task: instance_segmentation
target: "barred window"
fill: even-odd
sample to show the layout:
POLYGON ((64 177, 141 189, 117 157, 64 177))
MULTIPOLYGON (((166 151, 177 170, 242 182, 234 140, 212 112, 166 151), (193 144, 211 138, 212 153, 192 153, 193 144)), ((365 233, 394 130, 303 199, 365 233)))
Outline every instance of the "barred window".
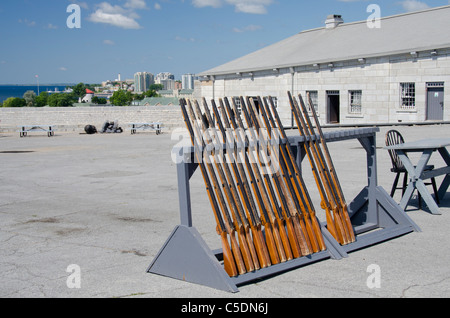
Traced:
POLYGON ((355 90, 353 91, 349 91, 349 113, 354 114, 361 114, 362 110, 362 91, 360 90, 355 90))
POLYGON ((401 106, 402 109, 414 109, 415 107, 415 83, 400 83, 400 88, 401 94, 400 98, 401 106))
POLYGON ((233 100, 235 104, 238 111, 238 112, 237 116, 241 116, 242 110, 240 97, 233 97, 233 100))
POLYGON ((317 113, 318 109, 318 91, 306 91, 307 101, 306 101, 308 112, 311 112, 311 106, 309 102, 309 100, 310 98, 312 104, 314 107, 314 109, 317 113), (309 97, 309 99, 308 100, 308 95, 309 97))
POLYGON ((271 97, 273 102, 274 107, 277 109, 278 107, 278 98, 276 97, 271 97))

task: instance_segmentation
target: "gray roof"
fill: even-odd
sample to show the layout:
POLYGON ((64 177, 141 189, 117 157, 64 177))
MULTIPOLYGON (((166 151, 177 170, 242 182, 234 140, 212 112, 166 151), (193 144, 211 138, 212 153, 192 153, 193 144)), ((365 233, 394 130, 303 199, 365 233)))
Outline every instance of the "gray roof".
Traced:
POLYGON ((387 17, 381 19, 381 28, 369 28, 366 21, 341 24, 334 29, 321 28, 305 31, 250 54, 199 74, 199 76, 233 74, 239 72, 248 72, 317 64, 383 56, 406 53, 414 51, 424 51, 450 47, 450 5, 431 9, 387 17))

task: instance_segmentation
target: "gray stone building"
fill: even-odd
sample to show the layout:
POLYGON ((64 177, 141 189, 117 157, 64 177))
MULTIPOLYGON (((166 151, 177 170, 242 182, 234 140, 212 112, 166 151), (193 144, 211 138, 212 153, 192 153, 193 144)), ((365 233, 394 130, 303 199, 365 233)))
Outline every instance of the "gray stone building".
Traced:
POLYGON ((290 91, 295 95, 309 93, 319 114, 322 124, 338 124, 342 125, 412 123, 430 121, 450 121, 450 110, 443 105, 450 105, 450 5, 421 11, 382 18, 378 27, 374 27, 367 21, 345 23, 340 15, 328 16, 324 27, 305 31, 243 57, 198 74, 200 82, 196 84, 196 95, 208 99, 226 97, 231 98, 239 96, 272 96, 276 99, 279 112, 284 124, 293 125, 293 121, 286 91, 290 91))

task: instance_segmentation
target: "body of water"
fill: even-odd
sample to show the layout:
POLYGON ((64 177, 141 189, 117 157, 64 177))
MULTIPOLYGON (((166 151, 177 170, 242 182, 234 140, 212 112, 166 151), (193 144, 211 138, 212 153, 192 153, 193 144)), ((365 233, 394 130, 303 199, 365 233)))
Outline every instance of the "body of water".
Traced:
POLYGON ((23 98, 24 92, 31 90, 35 92, 38 96, 38 92, 49 91, 53 91, 57 90, 63 92, 67 86, 75 86, 72 84, 58 84, 50 85, 52 84, 44 85, 39 85, 39 89, 37 85, 31 85, 27 86, 23 85, 0 85, 0 102, 4 101, 10 97, 18 97, 23 98))

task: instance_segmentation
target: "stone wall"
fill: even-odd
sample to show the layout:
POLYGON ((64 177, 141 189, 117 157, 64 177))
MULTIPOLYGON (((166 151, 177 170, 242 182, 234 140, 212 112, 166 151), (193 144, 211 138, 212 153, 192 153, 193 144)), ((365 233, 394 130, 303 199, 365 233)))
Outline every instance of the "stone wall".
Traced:
POLYGON ((71 107, 65 108, 54 107, 32 108, 0 108, 0 131, 4 132, 17 130, 17 126, 24 125, 55 125, 59 131, 74 131, 83 130, 86 125, 93 125, 100 129, 105 121, 109 121, 118 120, 121 127, 127 129, 129 123, 137 123, 160 122, 164 124, 164 131, 172 131, 177 128, 185 127, 182 115, 181 110, 178 106, 160 106, 156 107, 138 106, 130 106, 128 107, 71 107))

